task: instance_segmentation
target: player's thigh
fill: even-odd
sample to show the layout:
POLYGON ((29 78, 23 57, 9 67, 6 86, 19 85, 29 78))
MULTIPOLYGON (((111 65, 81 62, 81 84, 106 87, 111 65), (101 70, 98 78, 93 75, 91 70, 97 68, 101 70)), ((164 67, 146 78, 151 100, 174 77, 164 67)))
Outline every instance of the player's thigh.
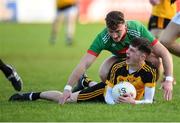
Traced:
POLYGON ((67 16, 65 17, 67 22, 71 22, 71 23, 75 22, 78 14, 78 10, 76 6, 75 6, 68 8, 65 15, 67 16))
POLYGON ((78 96, 77 102, 105 102, 104 99, 104 95, 103 97, 104 93, 106 84, 103 82, 101 82, 91 87, 89 87, 81 91, 80 92, 78 96))
POLYGON ((56 17, 55 19, 58 21, 65 19, 64 18, 65 12, 62 10, 57 10, 56 17))
POLYGON ((166 44, 170 44, 174 42, 180 35, 180 26, 179 25, 172 22, 170 22, 168 26, 166 28, 162 33, 163 34, 161 34, 159 39, 161 43, 166 44))
POLYGON ((74 6, 70 8, 68 12, 69 16, 72 18, 76 18, 78 14, 78 10, 77 6, 74 6))

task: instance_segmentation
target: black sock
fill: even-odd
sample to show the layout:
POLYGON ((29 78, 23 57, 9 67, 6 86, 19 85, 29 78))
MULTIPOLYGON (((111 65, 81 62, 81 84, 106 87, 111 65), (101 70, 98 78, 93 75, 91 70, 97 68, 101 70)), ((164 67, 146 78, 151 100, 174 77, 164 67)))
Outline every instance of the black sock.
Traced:
POLYGON ((24 100, 30 100, 34 101, 35 100, 40 99, 40 93, 42 92, 32 92, 28 93, 23 93, 23 96, 24 100))
POLYGON ((4 64, 2 60, 0 58, 0 70, 1 68, 4 64))
POLYGON ((1 59, 0 60, 0 68, 5 75, 7 77, 11 75, 12 71, 12 70, 7 67, 6 64, 3 63, 1 59))
POLYGON ((40 93, 42 92, 35 92, 37 93, 32 93, 32 100, 35 100, 40 99, 40 93))
POLYGON ((39 99, 40 99, 40 93, 42 92, 37 92, 33 93, 35 92, 32 92, 28 93, 22 93, 22 98, 21 96, 22 100, 28 100, 33 101, 39 99))

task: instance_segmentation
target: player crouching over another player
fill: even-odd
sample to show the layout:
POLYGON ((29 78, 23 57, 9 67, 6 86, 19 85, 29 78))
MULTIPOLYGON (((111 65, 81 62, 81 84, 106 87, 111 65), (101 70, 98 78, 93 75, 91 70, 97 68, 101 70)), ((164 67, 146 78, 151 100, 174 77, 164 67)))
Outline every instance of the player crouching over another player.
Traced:
MULTIPOLYGON (((151 48, 150 44, 147 39, 141 38, 134 38, 127 51, 127 54, 126 61, 120 62, 116 62, 111 68, 108 75, 106 82, 101 82, 93 86, 71 94, 69 98, 66 101, 66 103, 71 102, 95 102, 93 101, 105 102, 108 104, 124 103, 137 104, 153 103, 153 99, 155 92, 155 83, 157 79, 157 70, 154 66, 144 60, 150 55, 152 49, 151 48), (136 97, 135 99, 129 94, 124 95, 126 96, 119 96, 118 100, 114 101, 113 97, 112 96, 112 90, 113 86, 123 81, 130 82, 135 87, 136 91, 136 97)), ((20 100, 18 101, 30 100, 45 99, 54 101, 59 102, 59 100, 62 95, 62 93, 58 91, 44 91, 46 92, 28 93, 18 94, 18 93, 11 96, 9 100, 11 101, 20 100)), ((69 90, 73 89, 71 87, 67 85, 65 89, 69 90)))

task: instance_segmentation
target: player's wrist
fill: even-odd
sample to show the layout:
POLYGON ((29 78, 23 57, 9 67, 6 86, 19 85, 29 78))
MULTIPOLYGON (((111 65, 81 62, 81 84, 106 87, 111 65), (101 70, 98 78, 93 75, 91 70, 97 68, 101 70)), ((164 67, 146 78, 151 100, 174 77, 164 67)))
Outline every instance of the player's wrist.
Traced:
POLYGON ((165 79, 165 81, 173 82, 174 78, 171 76, 166 76, 165 79))
POLYGON ((72 91, 72 86, 70 85, 66 85, 64 88, 64 90, 72 91))
POLYGON ((131 100, 130 104, 136 105, 134 104, 136 104, 136 100, 132 99, 134 100, 131 100))

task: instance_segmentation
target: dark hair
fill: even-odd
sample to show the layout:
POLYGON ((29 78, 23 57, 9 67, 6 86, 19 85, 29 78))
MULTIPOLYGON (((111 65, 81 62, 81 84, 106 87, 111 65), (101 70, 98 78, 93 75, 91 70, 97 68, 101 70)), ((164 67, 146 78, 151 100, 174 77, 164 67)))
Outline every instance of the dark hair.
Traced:
POLYGON ((106 19, 105 17, 107 27, 113 30, 115 30, 117 28, 118 24, 124 24, 125 23, 124 14, 122 12, 118 11, 113 11, 109 12, 106 16, 106 19))
POLYGON ((150 55, 150 54, 152 51, 152 47, 149 40, 145 38, 136 38, 138 37, 134 38, 130 44, 131 45, 134 47, 139 48, 137 49, 143 52, 148 54, 146 55, 150 55))

